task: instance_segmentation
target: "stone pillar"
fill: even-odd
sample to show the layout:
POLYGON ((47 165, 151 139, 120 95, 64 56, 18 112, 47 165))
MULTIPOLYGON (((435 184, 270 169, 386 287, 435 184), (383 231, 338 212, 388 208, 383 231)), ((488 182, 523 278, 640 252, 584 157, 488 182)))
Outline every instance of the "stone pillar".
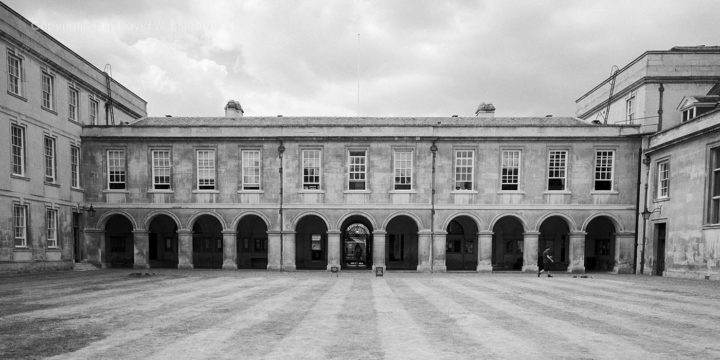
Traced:
POLYGON ((327 230, 327 253, 328 261, 327 270, 330 271, 334 266, 341 270, 341 251, 342 249, 340 236, 341 232, 338 230, 327 230))
POLYGON ((571 232, 569 235, 569 254, 570 262, 568 266, 567 272, 572 273, 585 273, 584 259, 585 255, 586 232, 571 232))
POLYGON ((296 250, 295 231, 283 231, 283 259, 282 270, 287 271, 296 271, 296 250))
POLYGON ((446 272, 446 238, 447 232, 443 231, 436 231, 435 234, 433 244, 433 272, 446 272))
POLYGON ((478 233, 478 254, 477 252, 478 259, 477 272, 490 272, 493 270, 492 265, 492 255, 493 233, 492 231, 482 231, 478 233))
POLYGON ((527 272, 538 272, 538 266, 537 262, 538 256, 539 236, 540 232, 525 232, 523 236, 523 262, 522 271, 527 272))
POLYGON ((432 232, 429 230, 422 230, 418 232, 418 264, 417 271, 422 272, 431 272, 431 260, 430 256, 431 252, 432 236, 432 232))
POLYGON ((104 231, 99 229, 84 229, 84 240, 83 245, 86 258, 81 260, 85 260, 90 263, 97 264, 105 269, 106 265, 103 257, 105 253, 104 231))
POLYGON ((223 262, 222 269, 227 270, 237 270, 237 232, 233 230, 222 230, 223 240, 223 262))
POLYGON ((376 267, 381 267, 386 270, 385 258, 385 254, 386 240, 387 232, 383 230, 374 230, 373 233, 373 264, 372 268, 374 272, 376 267))
POLYGON ((614 273, 623 274, 633 274, 634 248, 635 233, 617 233, 615 236, 615 249, 614 260, 615 264, 613 270, 614 273))
POLYGON ((145 269, 149 268, 149 247, 148 230, 133 230, 134 248, 134 260, 133 269, 145 269))
POLYGON ((280 231, 271 231, 267 231, 268 241, 268 261, 267 270, 277 271, 281 271, 281 254, 280 235, 280 231))
POLYGON ((178 269, 193 269, 193 235, 191 230, 183 229, 177 231, 178 237, 178 269))

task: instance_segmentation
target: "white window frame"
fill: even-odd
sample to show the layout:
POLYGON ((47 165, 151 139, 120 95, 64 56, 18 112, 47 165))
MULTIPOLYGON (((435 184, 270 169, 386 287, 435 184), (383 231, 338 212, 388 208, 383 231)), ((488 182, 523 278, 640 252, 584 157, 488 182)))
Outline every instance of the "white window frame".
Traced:
POLYGON ((322 149, 303 149, 301 152, 301 163, 302 189, 308 191, 316 191, 322 189, 322 149))
POLYGON ((125 149, 109 149, 106 151, 107 169, 107 190, 127 190, 127 179, 126 156, 125 149))
POLYGON ((569 151, 567 150, 548 150, 547 175, 547 182, 546 180, 547 191, 567 191, 568 187, 567 179, 569 151), (554 180, 560 180, 562 184, 562 189, 551 189, 551 183, 554 180))
POLYGON ((414 190, 414 186, 413 182, 414 178, 414 151, 411 149, 395 149, 393 152, 393 189, 396 191, 410 191, 414 190))
POLYGON ((243 191, 260 191, 262 188, 262 152, 258 149, 243 149, 241 152, 241 187, 243 191))
POLYGON ((456 149, 454 152, 454 185, 455 191, 474 191, 474 176, 475 154, 475 150, 467 149, 456 149))
POLYGON ((368 155, 368 149, 347 149, 347 191, 368 191, 367 175, 368 155), (362 153, 362 156, 357 154, 362 153))
POLYGON ((199 191, 213 191, 217 189, 216 172, 216 153, 215 149, 196 149, 196 189, 199 191))
POLYGON ((88 111, 89 117, 90 122, 89 120, 90 125, 97 125, 97 122, 99 114, 99 104, 97 100, 93 97, 91 95, 89 98, 89 113, 88 111))
POLYGON ((46 208, 46 214, 45 218, 46 222, 47 248, 58 248, 58 213, 57 209, 50 208, 46 208))
POLYGON ((80 93, 78 89, 71 85, 68 89, 68 121, 78 122, 80 121, 79 108, 79 99, 80 93))
POLYGON ((670 181, 669 166, 670 164, 668 159, 657 161, 657 168, 656 177, 657 181, 656 186, 656 199, 669 199, 670 181))
POLYGON ((501 153, 500 186, 500 191, 520 191, 520 179, 522 159, 522 150, 502 150, 501 153))
POLYGON ((615 150, 595 150, 595 163, 594 172, 593 191, 614 191, 614 179, 615 157, 615 150), (598 185, 602 183, 609 183, 609 188, 605 189, 598 189, 598 185))
POLYGON ((690 121, 691 120, 696 117, 696 107, 692 107, 682 111, 682 122, 690 121))
POLYGON ((8 49, 7 53, 8 73, 8 92, 14 95, 22 97, 24 96, 24 79, 23 58, 15 54, 13 50, 8 49))
POLYGON ((636 107, 636 95, 637 94, 633 93, 626 99, 626 120, 628 124, 632 124, 636 117, 635 115, 636 107))
POLYGON ((172 157, 171 150, 167 149, 153 149, 151 152, 151 163, 152 185, 152 190, 172 190, 172 157))
POLYGON ((11 157, 12 175, 25 176, 26 168, 26 162, 25 151, 26 145, 25 128, 16 124, 11 124, 11 157))
POLYGON ((13 204, 13 223, 14 245, 15 248, 28 248, 27 239, 27 232, 28 228, 27 223, 27 217, 28 213, 27 209, 27 205, 21 204, 13 204))
POLYGON ((54 84, 55 76, 48 71, 42 69, 41 84, 41 107, 49 110, 54 111, 55 107, 55 99, 54 84))
POLYGON ((45 135, 43 145, 44 143, 44 156, 45 182, 50 183, 57 183, 57 161, 56 150, 57 148, 56 139, 50 136, 45 135))
POLYGON ((80 188, 80 147, 71 144, 71 187, 76 188, 80 188))
POLYGON ((710 166, 709 171, 710 179, 709 200, 709 204, 710 208, 708 214, 708 223, 713 224, 720 224, 720 146, 718 146, 710 149, 710 166))

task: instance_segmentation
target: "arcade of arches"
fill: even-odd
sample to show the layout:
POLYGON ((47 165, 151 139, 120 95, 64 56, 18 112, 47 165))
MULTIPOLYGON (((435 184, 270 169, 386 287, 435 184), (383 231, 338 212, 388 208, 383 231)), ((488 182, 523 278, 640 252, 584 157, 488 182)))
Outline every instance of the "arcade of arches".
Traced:
POLYGON ((114 214, 105 219, 103 229, 85 235, 97 234, 101 264, 108 267, 246 269, 295 270, 364 270, 382 267, 389 270, 430 271, 536 271, 542 251, 549 248, 554 259, 551 270, 574 272, 598 271, 603 272, 632 272, 634 233, 617 233, 617 225, 611 217, 601 215, 591 218, 584 227, 585 232, 573 232, 570 221, 561 215, 549 216, 541 221, 536 232, 526 230, 527 226, 522 219, 511 215, 504 216, 494 221, 491 231, 480 231, 474 218, 463 214, 449 220, 444 232, 421 231, 416 220, 406 215, 396 215, 380 230, 373 228, 373 222, 361 215, 353 215, 345 218, 338 230, 331 230, 326 220, 317 215, 305 215, 296 222, 294 232, 271 231, 266 220, 256 215, 242 216, 234 230, 225 230, 221 221, 213 215, 205 214, 193 219, 191 230, 180 229, 176 219, 166 214, 155 215, 149 222, 146 231, 133 228, 134 222, 124 214, 114 214))

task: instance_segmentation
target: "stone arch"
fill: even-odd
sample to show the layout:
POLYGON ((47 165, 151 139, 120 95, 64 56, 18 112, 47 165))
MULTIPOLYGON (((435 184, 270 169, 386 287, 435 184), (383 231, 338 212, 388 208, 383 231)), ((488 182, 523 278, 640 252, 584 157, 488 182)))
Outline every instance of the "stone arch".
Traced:
POLYGON ((330 222, 327 218, 327 217, 320 213, 315 211, 306 211, 299 214, 292 219, 291 223, 292 227, 291 229, 294 230, 296 229, 299 223, 304 217, 309 216, 316 216, 322 220, 325 224, 325 225, 329 232, 329 230, 331 230, 330 222))
POLYGON ((472 213, 468 212, 456 212, 447 216, 442 223, 441 230, 445 231, 453 220, 458 217, 465 216, 471 218, 475 223, 477 229, 482 229, 482 221, 479 217, 472 213))
POLYGON ((179 230, 183 224, 178 217, 172 212, 165 210, 153 210, 146 215, 143 220, 143 224, 145 229, 149 229, 152 222, 156 217, 160 215, 164 215, 170 217, 175 223, 179 230))
POLYGON ((230 230, 231 229, 237 229, 238 226, 242 220, 244 218, 248 216, 256 216, 262 220, 265 224, 268 229, 271 229, 271 223, 269 219, 263 213, 256 211, 250 210, 252 211, 247 211, 242 213, 234 218, 231 224, 230 230))
POLYGON ((104 230, 109 219, 116 215, 120 215, 126 217, 130 222, 132 224, 133 230, 141 230, 138 225, 135 219, 132 215, 125 211, 121 210, 111 210, 101 215, 96 224, 96 228, 104 230))
POLYGON ((347 213, 340 218, 336 224, 336 229, 341 229, 345 221, 350 218, 356 216, 363 217, 369 221, 373 230, 379 230, 377 223, 374 218, 374 217, 369 214, 365 212, 359 211, 351 212, 347 213))
POLYGON ((540 217, 536 223, 535 227, 533 231, 540 231, 540 228, 544 221, 552 217, 559 217, 563 219, 566 223, 570 232, 575 232, 577 228, 575 221, 571 217, 566 214, 558 212, 552 212, 544 215, 540 217))
POLYGON ((192 229, 194 224, 199 217, 206 215, 213 217, 220 222, 223 230, 228 230, 227 225, 223 216, 222 216, 216 212, 212 211, 201 211, 192 215, 188 221, 186 227, 188 229, 192 229))
POLYGON ((487 230, 492 232, 495 225, 502 219, 506 217, 512 217, 519 221, 522 226, 524 231, 527 232, 531 230, 528 227, 528 221, 522 215, 515 213, 503 213, 494 217, 489 224, 487 230))
POLYGON ((394 219, 399 216, 406 216, 414 220, 418 230, 424 229, 423 223, 419 217, 415 214, 411 212, 405 211, 398 211, 393 213, 386 217, 382 225, 383 226, 377 230, 386 230, 389 223, 394 219))
POLYGON ((597 213, 594 213, 585 219, 580 230, 587 233, 587 228, 590 223, 594 220, 601 217, 605 217, 612 223, 615 228, 615 232, 620 233, 625 232, 624 228, 621 221, 614 215, 606 212, 601 212, 597 213))

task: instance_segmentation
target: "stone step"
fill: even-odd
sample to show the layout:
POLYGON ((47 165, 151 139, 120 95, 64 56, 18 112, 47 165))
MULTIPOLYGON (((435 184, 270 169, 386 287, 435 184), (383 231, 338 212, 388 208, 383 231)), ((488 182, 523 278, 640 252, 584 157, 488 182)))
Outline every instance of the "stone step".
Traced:
POLYGON ((74 263, 73 268, 74 271, 90 271, 96 270, 100 269, 96 266, 90 263, 80 262, 82 263, 74 263))

